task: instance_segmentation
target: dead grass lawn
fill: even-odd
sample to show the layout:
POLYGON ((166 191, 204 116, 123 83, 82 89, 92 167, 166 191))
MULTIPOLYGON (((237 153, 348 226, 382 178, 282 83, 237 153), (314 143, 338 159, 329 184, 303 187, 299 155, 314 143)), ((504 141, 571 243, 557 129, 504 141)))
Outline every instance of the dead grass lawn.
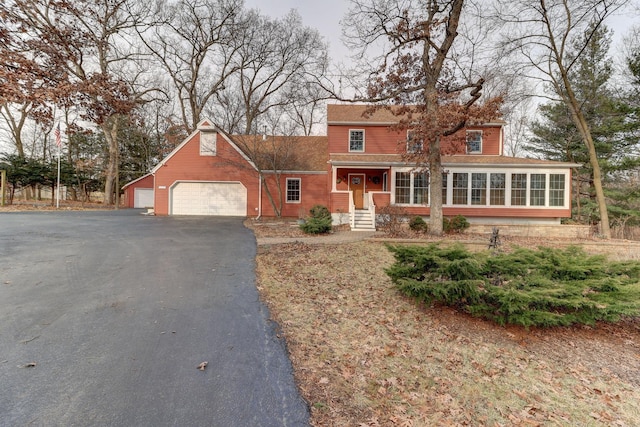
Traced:
POLYGON ((457 313, 448 308, 424 306, 399 295, 383 271, 393 259, 381 242, 360 242, 340 245, 308 245, 296 243, 260 247, 257 263, 261 296, 270 307, 272 316, 280 325, 287 342, 300 390, 310 406, 313 426, 401 426, 470 425, 474 426, 529 425, 633 426, 640 424, 640 323, 631 320, 622 324, 544 330, 501 327, 457 313))

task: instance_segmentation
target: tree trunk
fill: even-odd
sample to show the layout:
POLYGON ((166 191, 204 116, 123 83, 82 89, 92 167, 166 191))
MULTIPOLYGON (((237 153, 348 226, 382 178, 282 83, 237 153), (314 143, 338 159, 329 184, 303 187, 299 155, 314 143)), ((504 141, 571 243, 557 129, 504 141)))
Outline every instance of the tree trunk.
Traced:
POLYGON ((116 180, 118 156, 118 141, 117 137, 118 129, 118 123, 117 116, 111 116, 101 125, 108 147, 108 161, 105 173, 105 187, 104 191, 105 203, 108 205, 114 205, 114 187, 116 184, 116 180))
POLYGON ((590 163, 593 171, 593 186, 596 194, 596 200, 600 215, 600 228, 601 234, 604 239, 611 239, 611 234, 607 206, 602 183, 602 176, 595 147, 587 121, 579 108, 578 108, 576 99, 572 92, 569 92, 571 110, 574 122, 579 131, 584 142, 588 150, 590 163))
MULTIPOLYGON (((280 196, 280 204, 278 205, 275 201, 271 193, 270 189, 264 176, 265 175, 261 175, 261 181, 266 194, 268 199, 274 210, 276 217, 281 217, 282 198, 280 196)), ((279 176, 276 177, 276 182, 279 182, 279 176)), ((278 188, 281 186, 277 185, 275 186, 278 188)))
POLYGON ((442 207, 443 203, 442 196, 442 190, 443 186, 442 177, 442 171, 440 145, 440 137, 433 141, 430 148, 429 159, 430 198, 430 216, 429 233, 435 235, 443 235, 443 212, 442 207))

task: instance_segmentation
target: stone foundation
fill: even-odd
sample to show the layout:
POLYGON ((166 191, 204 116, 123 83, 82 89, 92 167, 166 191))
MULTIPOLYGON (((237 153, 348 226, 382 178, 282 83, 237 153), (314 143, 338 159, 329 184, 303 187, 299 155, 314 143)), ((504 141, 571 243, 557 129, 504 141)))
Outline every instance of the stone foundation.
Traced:
POLYGON ((484 234, 491 235, 493 227, 499 228, 499 234, 503 236, 510 236, 530 238, 548 237, 552 238, 575 239, 585 239, 593 237, 591 234, 591 228, 587 225, 568 225, 534 224, 509 224, 499 225, 477 224, 472 224, 465 232, 477 234, 484 234))

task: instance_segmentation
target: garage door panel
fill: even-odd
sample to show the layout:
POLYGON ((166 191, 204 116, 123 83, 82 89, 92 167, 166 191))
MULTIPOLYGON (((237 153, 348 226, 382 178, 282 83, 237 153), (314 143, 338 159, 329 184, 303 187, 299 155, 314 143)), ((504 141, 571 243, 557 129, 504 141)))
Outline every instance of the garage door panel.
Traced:
POLYGON ((247 189, 240 183, 216 182, 179 182, 172 189, 171 205, 172 205, 171 213, 174 215, 201 215, 224 216, 246 216, 247 202, 247 189))
POLYGON ((134 188, 134 208, 152 208, 154 205, 154 190, 151 188, 134 188))

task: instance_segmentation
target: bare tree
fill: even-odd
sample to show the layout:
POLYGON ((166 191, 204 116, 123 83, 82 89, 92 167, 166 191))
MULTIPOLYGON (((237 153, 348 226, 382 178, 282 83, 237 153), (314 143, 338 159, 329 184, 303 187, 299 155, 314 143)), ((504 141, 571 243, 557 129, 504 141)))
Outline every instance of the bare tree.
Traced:
POLYGON ((280 108, 283 112, 293 105, 298 108, 311 103, 318 97, 317 91, 308 89, 326 73, 328 65, 327 47, 317 30, 303 26, 300 16, 294 10, 283 18, 274 20, 260 14, 254 10, 249 10, 244 17, 244 28, 234 35, 237 48, 233 62, 237 71, 234 77, 234 83, 226 88, 218 97, 220 109, 236 111, 241 108, 241 120, 237 120, 239 115, 233 115, 234 121, 224 124, 226 128, 238 133, 250 134, 258 131, 260 117, 268 111, 280 108))
POLYGON ((148 13, 145 6, 131 0, 101 0, 94 2, 75 0, 63 2, 52 2, 45 0, 14 0, 0 7, 0 15, 17 30, 11 39, 14 55, 19 56, 21 61, 15 64, 18 74, 40 90, 32 93, 32 98, 64 107, 77 109, 82 119, 97 124, 104 135, 108 148, 105 170, 105 196, 108 204, 118 203, 118 191, 114 193, 118 179, 118 130, 119 116, 130 114, 145 93, 133 93, 131 75, 135 77, 136 68, 133 64, 137 52, 131 44, 132 32, 140 17, 148 13))
POLYGON ((161 0, 158 5, 158 9, 163 10, 162 16, 139 33, 146 46, 167 73, 174 86, 179 106, 179 113, 187 133, 193 131, 202 119, 202 113, 218 92, 227 87, 229 78, 238 68, 232 61, 238 46, 233 42, 239 32, 244 31, 244 26, 241 20, 243 4, 242 0, 179 0, 175 2, 161 0))
POLYGON ((359 48, 363 56, 372 45, 381 46, 384 54, 380 59, 378 68, 369 75, 368 93, 364 99, 398 107, 390 109, 398 118, 398 124, 392 127, 397 130, 412 130, 415 138, 423 141, 423 149, 404 155, 406 161, 413 163, 419 168, 428 169, 430 178, 430 232, 438 235, 443 233, 442 194, 442 138, 454 136, 468 124, 483 122, 497 117, 501 98, 497 97, 486 101, 481 107, 476 104, 480 99, 485 79, 475 72, 473 51, 467 51, 475 39, 471 35, 458 39, 458 32, 461 28, 464 8, 471 8, 473 4, 467 5, 464 0, 351 0, 352 7, 345 22, 352 24, 345 29, 348 39, 353 47, 359 48), (453 46, 459 40, 458 47, 453 46))
POLYGON ((627 4, 629 0, 541 0, 534 2, 523 0, 498 2, 498 15, 503 23, 504 45, 506 52, 518 56, 530 71, 529 76, 550 86, 553 92, 550 96, 554 100, 563 102, 570 111, 572 120, 579 132, 589 154, 589 161, 593 170, 593 181, 600 217, 601 236, 607 239, 611 238, 609 219, 602 183, 602 175, 590 128, 582 110, 582 106, 576 95, 570 76, 572 69, 578 66, 580 59, 590 40, 588 32, 595 34, 607 18, 627 4), (583 43, 580 47, 573 44, 582 37, 583 43))

